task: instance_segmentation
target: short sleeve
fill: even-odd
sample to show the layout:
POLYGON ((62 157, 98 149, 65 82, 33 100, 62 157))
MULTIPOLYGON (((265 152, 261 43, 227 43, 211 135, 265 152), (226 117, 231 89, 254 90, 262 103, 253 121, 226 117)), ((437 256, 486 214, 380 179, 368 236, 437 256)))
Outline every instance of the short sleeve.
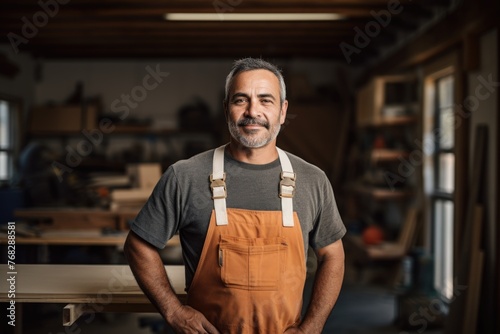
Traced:
POLYGON ((174 234, 178 232, 180 217, 180 192, 173 167, 169 167, 159 180, 149 198, 134 220, 130 229, 147 242, 160 249, 164 248, 167 242, 174 234))
POLYGON ((332 187, 325 174, 324 177, 324 182, 322 182, 322 189, 320 193, 320 198, 321 198, 317 216, 314 222, 312 230, 309 237, 311 247, 315 250, 322 248, 331 244, 342 238, 345 234, 346 230, 338 210, 332 187))

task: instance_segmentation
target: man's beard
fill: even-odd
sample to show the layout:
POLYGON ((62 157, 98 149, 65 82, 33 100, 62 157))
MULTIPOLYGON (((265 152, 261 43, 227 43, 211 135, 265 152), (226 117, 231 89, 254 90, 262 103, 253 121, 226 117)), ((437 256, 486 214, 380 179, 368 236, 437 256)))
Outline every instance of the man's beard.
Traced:
MULTIPOLYGON (((228 121, 229 130, 232 137, 235 139, 245 147, 250 148, 258 148, 262 147, 266 145, 275 139, 279 133, 281 126, 279 122, 272 129, 267 121, 254 118, 250 117, 245 117, 237 122, 237 123, 231 120, 228 121), (262 126, 269 131, 262 137, 255 136, 251 133, 247 135, 240 126, 252 125, 250 124, 254 124, 262 126)), ((262 130, 255 130, 259 132, 262 130)))

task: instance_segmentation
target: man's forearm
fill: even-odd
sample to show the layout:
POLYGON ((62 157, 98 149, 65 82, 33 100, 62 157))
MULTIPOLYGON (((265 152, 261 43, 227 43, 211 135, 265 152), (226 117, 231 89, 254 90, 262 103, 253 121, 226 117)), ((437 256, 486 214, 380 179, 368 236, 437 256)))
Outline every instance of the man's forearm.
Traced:
POLYGON ((344 273, 344 255, 342 243, 340 240, 328 247, 333 247, 326 254, 319 254, 319 265, 316 274, 310 303, 305 316, 300 326, 301 330, 305 333, 321 333, 327 319, 337 300, 342 285, 344 273))
POLYGON ((145 242, 132 232, 130 232, 124 247, 125 254, 132 271, 140 287, 149 299, 158 310, 163 317, 169 322, 171 315, 182 305, 171 286, 166 273, 160 256, 155 248, 145 242))

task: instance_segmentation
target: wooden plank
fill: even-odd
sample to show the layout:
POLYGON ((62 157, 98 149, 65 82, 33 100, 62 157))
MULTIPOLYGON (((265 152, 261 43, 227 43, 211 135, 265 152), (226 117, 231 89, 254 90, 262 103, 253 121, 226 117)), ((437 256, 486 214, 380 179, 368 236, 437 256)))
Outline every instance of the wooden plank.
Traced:
MULTIPOLYGON (((150 303, 139 287, 128 265, 16 265, 16 302, 23 303, 78 303, 82 304, 89 303, 101 305, 116 304, 146 304, 150 303)), ((185 296, 185 280, 184 266, 164 266, 176 295, 185 296)), ((0 286, 0 302, 8 302, 7 293, 7 285, 3 280, 0 286)), ((5 273, 9 271, 6 265, 0 265, 0 270, 5 273)))
POLYGON ((479 308, 479 302, 481 294, 481 286, 483 274, 484 256, 484 252, 480 251, 483 225, 483 208, 480 206, 476 206, 474 214, 474 224, 471 237, 471 249, 470 264, 471 266, 468 281, 468 288, 466 296, 465 318, 464 321, 462 334, 476 333, 477 329, 477 323, 479 308))
POLYGON ((46 229, 86 229, 107 228, 123 230, 129 230, 124 221, 135 218, 140 209, 122 209, 114 211, 112 210, 64 207, 65 208, 32 208, 15 210, 14 214, 16 217, 43 223, 39 228, 46 229))
MULTIPOLYGON (((485 126, 478 126, 476 132, 476 136, 474 144, 474 163, 469 190, 469 196, 466 215, 465 225, 463 229, 462 238, 460 244, 461 250, 459 264, 459 268, 457 268, 457 279, 455 284, 468 286, 470 266, 470 258, 472 242, 471 238, 478 200, 481 190, 484 186, 484 175, 487 138, 487 132, 488 128, 485 126)), ((451 302, 449 312, 445 322, 444 334, 455 334, 461 332, 462 327, 461 324, 464 318, 466 299, 465 294, 455 296, 455 299, 451 302)))
POLYGON ((478 317, 481 292, 481 283, 483 275, 482 275, 484 263, 484 252, 480 251, 476 251, 472 257, 471 268, 468 281, 469 281, 468 291, 466 296, 467 302, 466 304, 462 334, 466 334, 477 333, 477 321, 478 317))
MULTIPOLYGON (((74 230, 58 230, 56 231, 49 231, 41 233, 39 236, 29 237, 22 237, 16 236, 16 245, 44 245, 53 246, 57 245, 90 246, 111 246, 122 247, 129 232, 120 232, 117 234, 105 235, 100 231, 90 231, 86 230, 82 231, 74 230)), ((180 240, 178 235, 174 235, 166 244, 167 247, 171 247, 180 246, 180 240)), ((3 234, 0 234, 0 244, 7 244, 8 240, 7 235, 3 234)))
POLYGON ((470 263, 474 263, 474 258, 478 255, 474 254, 481 250, 481 244, 482 238, 484 210, 482 206, 478 205, 475 207, 473 225, 471 237, 471 256, 470 263))
MULTIPOLYGON (((497 163, 496 169, 497 173, 496 195, 497 201, 500 199, 500 167, 497 162, 500 158, 498 150, 496 152, 496 157, 492 157, 497 163)), ((500 21, 497 21, 497 66, 497 78, 500 78, 500 57, 498 56, 500 53, 500 21)), ((497 115, 496 138, 497 138, 496 145, 497 148, 500 147, 500 103, 497 98, 497 115)), ((500 246, 497 242, 496 247, 496 274, 495 281, 498 282, 500 281, 500 246)), ((496 290, 495 294, 496 298, 496 310, 500 310, 500 284, 496 284, 496 290)), ((500 205, 496 205, 496 213, 495 211, 496 219, 493 221, 500 222, 500 205)), ((500 227, 497 223, 496 230, 496 240, 500 240, 500 227)), ((496 332, 500 332, 500 321, 497 317, 496 322, 496 332)))

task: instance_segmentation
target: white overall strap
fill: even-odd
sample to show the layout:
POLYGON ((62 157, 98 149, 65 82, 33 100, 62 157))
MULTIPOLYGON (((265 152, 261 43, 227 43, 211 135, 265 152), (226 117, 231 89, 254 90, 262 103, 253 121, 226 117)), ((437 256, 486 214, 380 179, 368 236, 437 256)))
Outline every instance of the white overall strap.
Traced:
POLYGON ((227 225, 228 223, 226 207, 226 201, 227 193, 225 181, 224 164, 224 153, 226 144, 217 148, 214 152, 212 173, 210 177, 210 185, 212 192, 212 196, 214 203, 215 216, 216 220, 216 225, 227 225))
POLYGON ((284 151, 278 148, 277 149, 278 153, 282 170, 281 174, 280 189, 280 193, 282 212, 283 226, 288 227, 294 227, 293 210, 293 197, 295 193, 295 182, 296 176, 294 172, 290 161, 288 157, 284 151))

